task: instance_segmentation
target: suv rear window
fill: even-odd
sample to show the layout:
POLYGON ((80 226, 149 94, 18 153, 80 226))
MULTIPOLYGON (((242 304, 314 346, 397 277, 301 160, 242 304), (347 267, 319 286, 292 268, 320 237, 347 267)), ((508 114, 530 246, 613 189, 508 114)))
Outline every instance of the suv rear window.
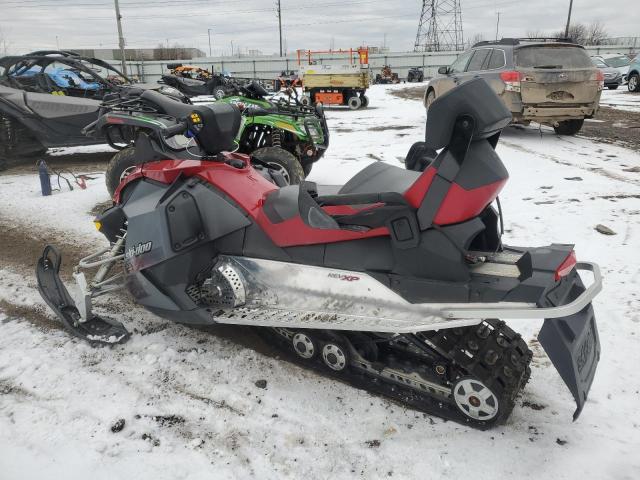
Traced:
POLYGON ((556 68, 560 69, 581 68, 586 68, 593 67, 591 60, 583 48, 569 46, 528 46, 515 49, 515 62, 516 66, 527 68, 556 68))

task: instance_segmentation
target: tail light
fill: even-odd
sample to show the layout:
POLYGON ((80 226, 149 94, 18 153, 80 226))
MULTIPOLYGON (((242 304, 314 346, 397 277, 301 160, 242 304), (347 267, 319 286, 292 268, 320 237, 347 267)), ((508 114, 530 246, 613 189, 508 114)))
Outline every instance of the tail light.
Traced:
POLYGON ((506 71, 500 73, 500 77, 505 84, 505 90, 508 91, 520 92, 520 86, 521 76, 520 72, 516 71, 506 71))
POLYGON ((555 272, 555 282, 566 276, 573 270, 577 262, 575 251, 572 250, 562 263, 558 266, 555 272))
POLYGON ((597 68, 595 73, 591 76, 590 80, 598 82, 598 90, 602 90, 604 87, 604 82, 605 76, 604 78, 604 73, 601 69, 597 68))

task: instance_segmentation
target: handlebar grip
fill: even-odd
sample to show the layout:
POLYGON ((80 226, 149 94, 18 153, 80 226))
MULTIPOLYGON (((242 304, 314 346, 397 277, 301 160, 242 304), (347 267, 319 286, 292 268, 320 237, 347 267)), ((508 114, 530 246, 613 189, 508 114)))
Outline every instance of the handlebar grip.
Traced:
POLYGON ((165 128, 162 132, 162 136, 165 138, 169 138, 182 133, 186 131, 188 127, 187 121, 185 120, 173 126, 165 128))

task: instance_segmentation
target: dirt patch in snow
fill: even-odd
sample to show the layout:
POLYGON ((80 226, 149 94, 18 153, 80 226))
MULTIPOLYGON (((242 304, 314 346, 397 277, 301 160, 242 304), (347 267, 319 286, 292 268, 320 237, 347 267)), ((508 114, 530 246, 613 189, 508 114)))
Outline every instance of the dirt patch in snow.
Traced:
POLYGON ((11 321, 11 319, 20 319, 20 321, 27 321, 39 329, 47 332, 53 330, 65 330, 61 323, 46 316, 40 307, 17 305, 0 299, 0 311, 10 319, 4 321, 11 321))
POLYGON ((410 87, 402 89, 393 90, 388 93, 399 98, 413 100, 417 100, 422 101, 426 87, 424 84, 419 86, 410 87))
POLYGON ((20 224, 0 216, 0 254, 0 265, 10 266, 13 270, 23 273, 27 272, 30 274, 34 271, 37 260, 41 254, 45 245, 50 244, 64 246, 64 257, 62 265, 62 273, 70 275, 73 265, 77 264, 80 259, 87 254, 81 247, 71 244, 54 233, 44 235, 37 229, 20 224))
POLYGON ((614 143, 621 144, 636 151, 640 150, 640 112, 634 112, 607 107, 601 107, 594 118, 600 121, 596 122, 585 121, 584 125, 579 135, 594 138, 605 143, 614 143))

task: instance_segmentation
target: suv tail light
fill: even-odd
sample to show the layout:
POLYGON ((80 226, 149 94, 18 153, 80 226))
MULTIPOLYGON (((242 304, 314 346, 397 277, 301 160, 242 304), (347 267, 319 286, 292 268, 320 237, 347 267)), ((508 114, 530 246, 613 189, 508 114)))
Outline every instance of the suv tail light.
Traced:
POLYGON ((508 91, 520 92, 520 87, 521 75, 519 71, 506 71, 500 73, 500 77, 505 84, 505 90, 508 91))
POLYGON ((555 272, 555 282, 566 276, 572 271, 575 266, 577 262, 575 251, 572 250, 562 263, 558 266, 555 272))
POLYGON ((590 79, 598 82, 598 90, 602 90, 604 86, 604 72, 600 69, 598 68, 594 76, 590 79))

